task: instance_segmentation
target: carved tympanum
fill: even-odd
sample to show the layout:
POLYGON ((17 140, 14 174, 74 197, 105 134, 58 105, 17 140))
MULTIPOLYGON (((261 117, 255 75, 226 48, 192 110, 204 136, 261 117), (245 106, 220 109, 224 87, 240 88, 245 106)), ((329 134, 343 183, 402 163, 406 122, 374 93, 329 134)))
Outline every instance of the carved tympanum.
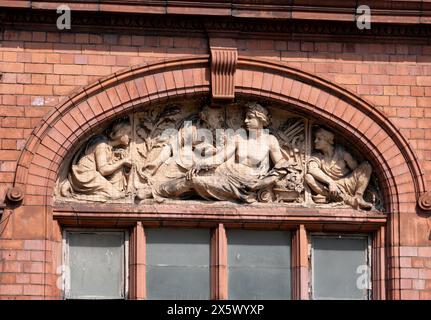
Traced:
POLYGON ((196 102, 151 107, 126 119, 118 120, 106 130, 86 141, 72 158, 69 165, 65 166, 59 180, 57 191, 57 201, 78 201, 145 202, 188 199, 250 203, 288 202, 294 205, 331 205, 335 203, 361 209, 370 209, 377 204, 378 193, 367 188, 372 174, 371 165, 367 162, 360 163, 340 145, 334 143, 334 134, 320 128, 315 135, 313 155, 308 153, 312 146, 307 146, 307 133, 312 122, 275 107, 267 108, 256 102, 238 102, 224 107, 198 106, 196 102))

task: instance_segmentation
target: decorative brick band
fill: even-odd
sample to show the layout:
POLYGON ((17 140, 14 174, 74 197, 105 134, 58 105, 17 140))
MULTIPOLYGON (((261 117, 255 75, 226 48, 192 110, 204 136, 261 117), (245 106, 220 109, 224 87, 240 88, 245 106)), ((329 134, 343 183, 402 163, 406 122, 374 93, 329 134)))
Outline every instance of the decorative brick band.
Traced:
MULTIPOLYGON (((244 34, 257 32, 263 34, 276 33, 285 37, 291 33, 295 34, 295 39, 303 33, 342 36, 350 35, 362 37, 370 37, 383 36, 388 37, 425 38, 431 31, 429 27, 431 12, 429 3, 426 4, 422 1, 383 1, 381 8, 375 1, 372 6, 373 28, 369 30, 361 30, 356 27, 356 4, 352 3, 342 6, 336 1, 331 4, 326 1, 322 7, 322 0, 316 0, 314 5, 307 0, 300 4, 296 3, 271 5, 265 0, 260 5, 253 1, 247 4, 231 3, 224 1, 211 1, 204 4, 197 1, 184 1, 180 6, 173 5, 173 1, 142 1, 130 0, 128 4, 123 0, 120 5, 112 3, 102 5, 100 1, 84 4, 82 0, 68 3, 72 11, 80 13, 72 16, 72 25, 77 28, 92 28, 97 31, 103 29, 107 30, 113 27, 133 29, 138 32, 147 32, 155 29, 165 31, 181 30, 193 33, 213 31, 232 32, 244 34), (130 12, 146 14, 129 15, 130 12)), ((21 24, 39 24, 46 28, 55 28, 56 10, 60 1, 0 0, 1 13, 0 21, 16 26, 21 24)))
POLYGON ((211 77, 212 95, 213 99, 233 99, 235 92, 235 74, 238 54, 236 48, 231 48, 211 47, 211 77))

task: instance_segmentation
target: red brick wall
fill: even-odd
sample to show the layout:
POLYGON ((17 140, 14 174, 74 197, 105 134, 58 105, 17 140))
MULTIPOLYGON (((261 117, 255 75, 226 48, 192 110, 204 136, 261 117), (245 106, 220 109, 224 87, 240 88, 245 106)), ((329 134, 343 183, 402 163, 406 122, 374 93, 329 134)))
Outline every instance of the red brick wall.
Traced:
POLYGON ((0 198, 4 198, 5 190, 12 181, 15 168, 15 162, 28 136, 44 115, 64 97, 71 94, 76 89, 129 66, 145 63, 150 63, 160 59, 177 57, 187 55, 207 53, 208 49, 207 41, 203 39, 191 39, 179 37, 174 38, 170 37, 113 35, 35 32, 6 30, 3 35, 2 45, 0 49, 1 72, 3 73, 0 89, 1 100, 0 109, 1 125, 0 129, 1 147, 0 159, 1 163, 0 198))
MULTIPOLYGON (((35 32, 5 29, 0 50, 0 71, 2 75, 0 85, 0 199, 4 199, 7 188, 12 185, 18 156, 33 129, 49 111, 65 97, 81 87, 129 66, 163 59, 195 54, 209 54, 207 38, 140 36, 106 34, 35 32)), ((373 104, 387 115, 411 143, 426 175, 427 183, 431 185, 431 72, 431 46, 413 44, 350 42, 327 42, 268 40, 250 40, 236 40, 240 55, 283 61, 288 65, 314 74, 348 89, 373 104)), ((59 259, 60 234, 56 225, 52 236, 53 242, 44 242, 44 225, 21 224, 40 217, 41 221, 46 221, 43 210, 36 210, 31 217, 23 217, 24 213, 16 212, 0 226, 0 296, 4 298, 16 296, 28 297, 55 296, 58 292, 43 285, 42 274, 55 267, 53 260, 59 259), (29 227, 33 232, 26 234, 29 227)), ((402 298, 431 299, 431 263, 430 218, 407 213, 402 219, 401 234, 401 276, 402 298)), ((7 210, 2 218, 9 216, 7 210)))

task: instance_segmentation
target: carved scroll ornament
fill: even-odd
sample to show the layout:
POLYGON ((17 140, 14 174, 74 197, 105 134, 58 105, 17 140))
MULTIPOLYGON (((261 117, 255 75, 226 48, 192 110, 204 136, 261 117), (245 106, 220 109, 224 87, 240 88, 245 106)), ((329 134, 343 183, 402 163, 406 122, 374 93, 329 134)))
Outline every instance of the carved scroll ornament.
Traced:
POLYGON ((17 187, 12 187, 7 190, 6 198, 10 201, 15 203, 18 202, 22 201, 24 197, 24 193, 21 188, 17 187))
POLYGON ((431 211, 431 192, 425 192, 419 199, 418 204, 421 209, 425 211, 431 211))

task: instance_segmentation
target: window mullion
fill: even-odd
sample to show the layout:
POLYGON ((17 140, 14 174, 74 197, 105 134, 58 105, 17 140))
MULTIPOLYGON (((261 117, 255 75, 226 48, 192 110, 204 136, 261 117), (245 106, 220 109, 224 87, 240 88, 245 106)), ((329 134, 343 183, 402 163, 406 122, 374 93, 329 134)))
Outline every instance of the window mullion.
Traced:
POLYGON ((228 298, 227 279, 227 239, 225 230, 224 226, 221 222, 213 231, 211 241, 211 299, 216 299, 225 300, 228 298))
POLYGON ((372 262, 371 260, 372 268, 372 293, 371 295, 373 300, 382 300, 386 299, 385 276, 385 269, 386 265, 385 260, 385 227, 383 226, 375 233, 372 248, 372 262))
POLYGON ((146 242, 145 231, 141 222, 137 222, 132 231, 130 238, 130 251, 129 268, 130 276, 129 280, 130 294, 130 299, 134 299, 139 300, 146 299, 146 242))
POLYGON ((308 288, 309 284, 308 275, 309 266, 308 259, 308 243, 306 230, 304 225, 300 225, 296 231, 293 237, 292 250, 292 254, 293 286, 293 299, 302 300, 308 300, 309 298, 308 288))

